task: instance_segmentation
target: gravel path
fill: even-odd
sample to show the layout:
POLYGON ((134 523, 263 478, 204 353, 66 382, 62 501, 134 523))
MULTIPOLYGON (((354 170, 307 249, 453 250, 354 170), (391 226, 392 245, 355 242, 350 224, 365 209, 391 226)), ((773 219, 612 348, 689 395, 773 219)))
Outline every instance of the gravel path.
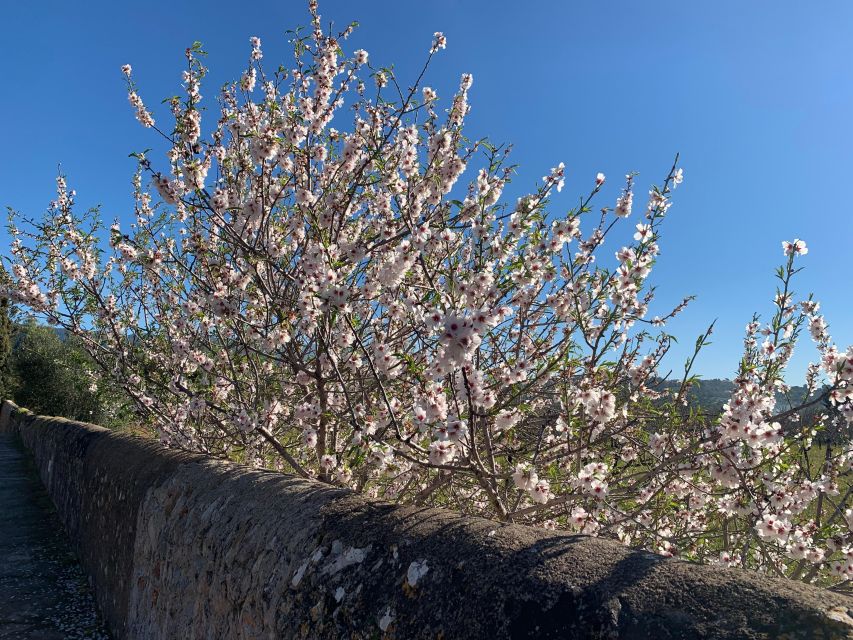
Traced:
POLYGON ((9 434, 0 434, 0 640, 109 640, 109 635, 105 631, 99 618, 87 580, 78 564, 51 503, 30 461, 17 440, 9 434))

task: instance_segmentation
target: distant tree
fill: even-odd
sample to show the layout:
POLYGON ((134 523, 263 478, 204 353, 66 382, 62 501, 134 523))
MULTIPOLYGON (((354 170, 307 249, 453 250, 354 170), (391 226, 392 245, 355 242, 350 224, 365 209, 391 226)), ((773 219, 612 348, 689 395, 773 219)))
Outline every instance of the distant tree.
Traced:
POLYGON ((77 338, 59 333, 51 327, 39 325, 33 318, 25 324, 18 327, 19 335, 11 352, 10 367, 15 372, 14 398, 17 403, 37 413, 87 421, 106 426, 120 426, 128 421, 127 401, 106 381, 101 381, 96 374, 89 356, 81 347, 77 338))
MULTIPOLYGON (((0 399, 5 398, 10 395, 13 384, 13 375, 11 365, 12 339, 13 333, 13 323, 11 317, 11 306, 8 297, 0 297, 0 399)), ((8 278, 5 270, 0 264, 0 284, 5 284, 8 278)))

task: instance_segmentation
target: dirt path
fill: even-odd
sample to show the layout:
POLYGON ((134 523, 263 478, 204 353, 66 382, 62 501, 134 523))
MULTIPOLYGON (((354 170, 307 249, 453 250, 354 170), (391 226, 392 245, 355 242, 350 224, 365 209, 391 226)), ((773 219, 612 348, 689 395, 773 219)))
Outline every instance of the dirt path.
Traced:
POLYGON ((10 434, 0 434, 0 640, 95 640, 108 639, 95 608, 91 591, 73 553, 50 501, 21 445, 10 434))

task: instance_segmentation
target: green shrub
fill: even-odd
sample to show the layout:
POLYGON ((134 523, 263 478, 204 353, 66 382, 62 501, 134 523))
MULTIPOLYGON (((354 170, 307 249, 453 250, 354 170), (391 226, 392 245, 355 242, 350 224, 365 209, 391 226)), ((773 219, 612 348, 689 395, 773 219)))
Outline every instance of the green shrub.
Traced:
POLYGON ((58 416, 114 427, 126 424, 130 416, 126 399, 96 371, 89 357, 74 337, 62 334, 50 327, 38 325, 33 319, 25 324, 18 326, 10 359, 11 369, 14 374, 14 384, 13 395, 15 402, 39 414, 58 416))

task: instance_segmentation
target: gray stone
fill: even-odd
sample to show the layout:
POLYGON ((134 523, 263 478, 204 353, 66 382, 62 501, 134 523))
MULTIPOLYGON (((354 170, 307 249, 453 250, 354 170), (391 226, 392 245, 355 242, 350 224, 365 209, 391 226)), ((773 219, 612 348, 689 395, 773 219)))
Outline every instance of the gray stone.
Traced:
POLYGON ((93 578, 97 600, 116 638, 446 638, 853 638, 853 599, 796 582, 771 578, 739 570, 708 567, 633 550, 614 542, 461 516, 444 510, 397 506, 368 500, 349 491, 302 479, 165 449, 155 443, 89 425, 32 415, 6 402, 0 415, 0 428, 18 432, 30 450, 86 570, 93 578))

